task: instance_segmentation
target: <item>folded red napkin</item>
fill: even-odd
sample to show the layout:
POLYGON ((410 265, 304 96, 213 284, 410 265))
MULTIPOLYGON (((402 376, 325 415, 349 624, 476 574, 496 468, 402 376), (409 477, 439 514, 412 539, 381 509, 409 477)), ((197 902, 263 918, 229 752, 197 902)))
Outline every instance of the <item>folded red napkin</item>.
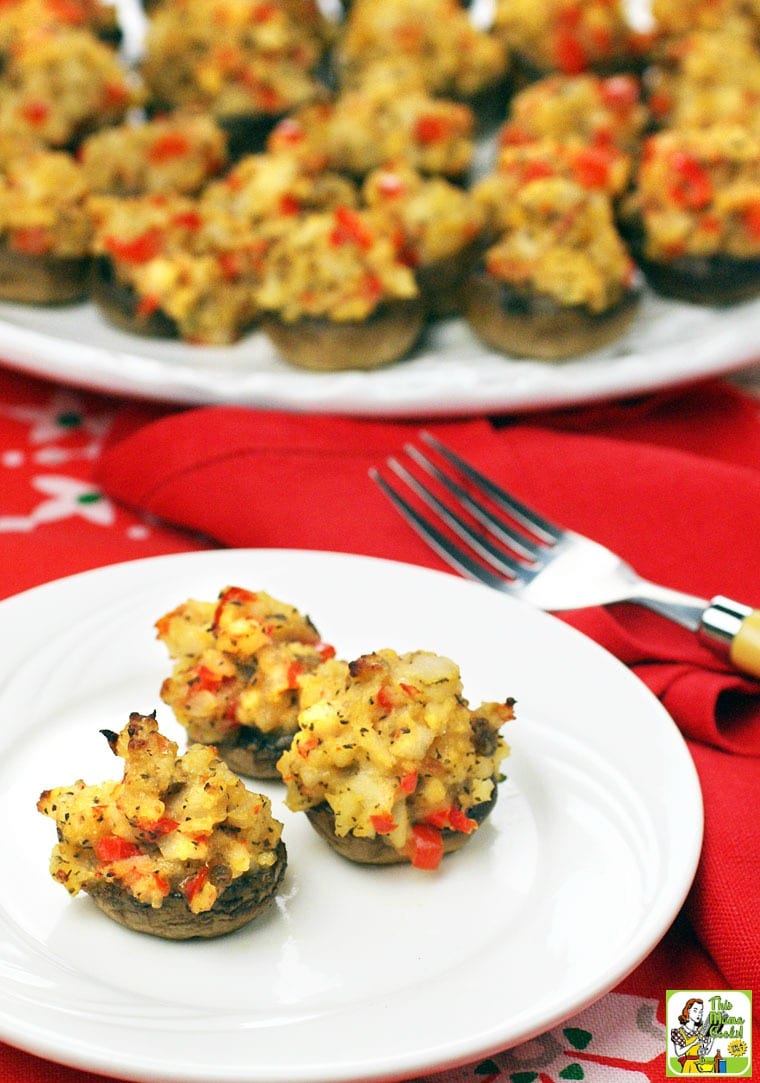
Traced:
MULTIPOLYGON (((485 420, 429 421, 425 426, 483 470, 554 519, 613 547, 645 576, 706 597, 722 593, 760 607, 760 565, 756 554, 760 531, 760 421, 756 402, 717 383, 690 392, 597 411, 589 428, 589 413, 568 413, 497 425, 485 420)), ((99 464, 96 480, 113 499, 230 546, 306 548, 358 552, 443 568, 440 561, 394 511, 366 473, 416 434, 420 423, 285 414, 231 407, 209 407, 173 414, 141 426, 139 413, 126 412, 99 464)), ((564 618, 616 654, 659 696, 688 739, 702 782, 708 822, 704 853, 687 909, 699 936, 733 989, 760 986, 760 878, 760 683, 736 673, 685 630, 634 606, 579 610, 564 618), (740 829, 732 811, 742 808, 740 829)))

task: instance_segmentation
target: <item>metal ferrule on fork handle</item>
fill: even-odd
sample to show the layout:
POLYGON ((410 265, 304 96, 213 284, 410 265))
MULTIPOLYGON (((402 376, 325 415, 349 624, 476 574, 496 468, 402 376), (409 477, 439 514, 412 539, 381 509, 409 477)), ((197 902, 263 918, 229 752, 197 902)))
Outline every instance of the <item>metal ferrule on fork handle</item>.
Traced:
POLYGON ((698 634, 708 645, 724 654, 741 671, 760 677, 760 611, 723 596, 717 596, 712 599, 702 615, 698 634))

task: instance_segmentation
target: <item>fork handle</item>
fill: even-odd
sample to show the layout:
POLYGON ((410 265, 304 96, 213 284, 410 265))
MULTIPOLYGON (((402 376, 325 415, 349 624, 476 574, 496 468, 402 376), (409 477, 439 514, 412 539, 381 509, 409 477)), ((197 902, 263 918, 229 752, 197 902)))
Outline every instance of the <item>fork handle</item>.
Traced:
POLYGON ((737 669, 754 677, 760 677, 760 611, 723 596, 717 596, 712 599, 702 615, 699 635, 707 644, 726 656, 737 669))

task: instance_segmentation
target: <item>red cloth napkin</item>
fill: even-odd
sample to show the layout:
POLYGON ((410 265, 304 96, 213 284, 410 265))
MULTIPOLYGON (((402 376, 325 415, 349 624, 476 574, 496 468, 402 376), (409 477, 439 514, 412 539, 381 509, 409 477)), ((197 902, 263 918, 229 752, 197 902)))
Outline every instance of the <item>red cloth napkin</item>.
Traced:
MULTIPOLYGON (((588 411, 574 411, 497 425, 486 420, 430 421, 426 426, 473 463, 551 517, 614 548, 646 577, 707 597, 720 592, 760 607, 760 562, 756 559, 760 526, 760 420, 756 402, 716 382, 677 397, 672 395, 588 411)), ((97 481, 112 498, 172 524, 200 532, 224 545, 323 549, 365 553, 437 567, 444 566, 390 506, 366 473, 416 434, 420 423, 293 415, 229 407, 208 407, 170 415, 145 425, 138 410, 125 412, 97 467, 97 481)), ((732 988, 760 987, 760 711, 760 683, 736 673, 685 630, 634 606, 620 605, 609 609, 591 608, 564 617, 622 659, 663 701, 689 742, 702 783, 708 824, 702 861, 688 904, 688 918, 732 988)))

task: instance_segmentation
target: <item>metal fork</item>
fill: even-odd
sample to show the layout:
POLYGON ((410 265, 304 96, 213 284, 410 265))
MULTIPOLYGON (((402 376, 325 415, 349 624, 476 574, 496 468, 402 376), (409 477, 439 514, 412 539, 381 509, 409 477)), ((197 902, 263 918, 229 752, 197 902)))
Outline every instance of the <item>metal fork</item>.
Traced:
POLYGON ((559 611, 626 601, 649 608, 696 633, 701 640, 745 673, 760 678, 760 611, 721 595, 707 600, 647 581, 613 551, 584 536, 556 525, 509 494, 424 430, 419 440, 434 452, 434 457, 410 443, 403 447, 410 464, 419 468, 415 473, 393 456, 387 460, 385 474, 373 467, 369 474, 404 517, 439 555, 462 575, 513 595, 544 610, 559 611))

